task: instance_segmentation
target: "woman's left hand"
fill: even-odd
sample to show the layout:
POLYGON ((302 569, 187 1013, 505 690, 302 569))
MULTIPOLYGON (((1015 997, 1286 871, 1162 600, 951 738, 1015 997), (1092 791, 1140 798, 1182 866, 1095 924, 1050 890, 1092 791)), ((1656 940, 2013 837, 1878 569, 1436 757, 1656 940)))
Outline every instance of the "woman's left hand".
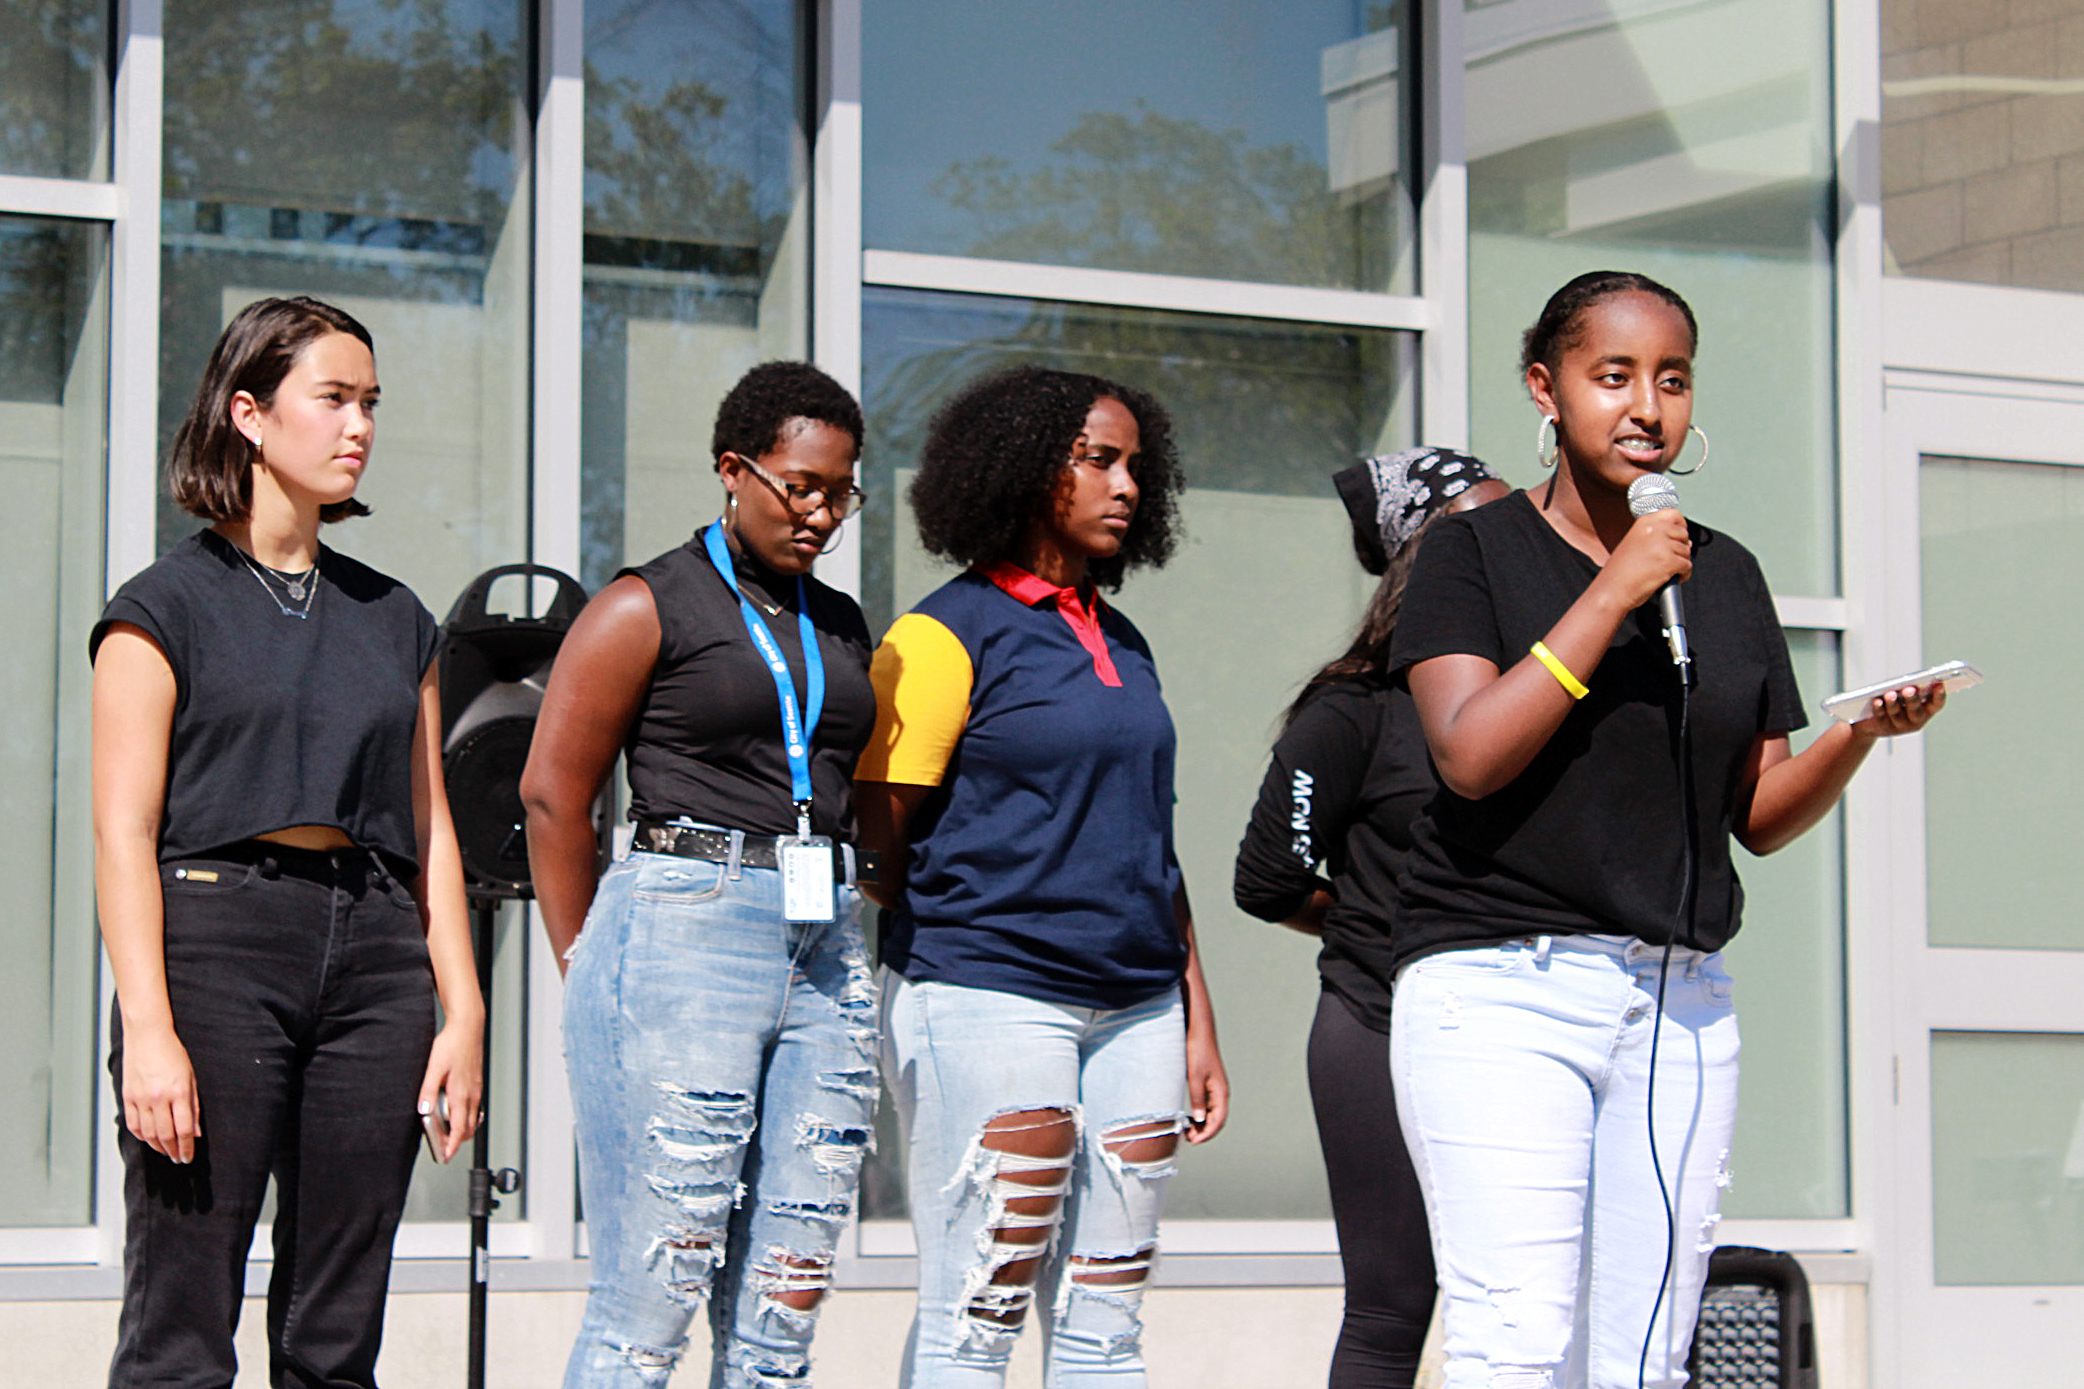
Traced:
POLYGON ((1870 701, 1865 717, 1851 726, 1855 735, 1873 738, 1896 736, 1919 731, 1944 707, 1947 697, 1944 684, 1936 682, 1922 689, 1912 686, 1888 691, 1870 701))
POLYGON ((1184 1131, 1189 1144, 1206 1143, 1218 1134, 1226 1122, 1229 1097, 1229 1084, 1213 1030, 1190 1028, 1187 1040, 1187 1092, 1188 1122, 1184 1131))
POLYGON ((474 1134, 480 1122, 483 1097, 482 1056, 482 1027, 451 1020, 435 1037, 417 1101, 420 1115, 435 1113, 441 1097, 446 1095, 447 1138, 438 1157, 448 1163, 474 1134))

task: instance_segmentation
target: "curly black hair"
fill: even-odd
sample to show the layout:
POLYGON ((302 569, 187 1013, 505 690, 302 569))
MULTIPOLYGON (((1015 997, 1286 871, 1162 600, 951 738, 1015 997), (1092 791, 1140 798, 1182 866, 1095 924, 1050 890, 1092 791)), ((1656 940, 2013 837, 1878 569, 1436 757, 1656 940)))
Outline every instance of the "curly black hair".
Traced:
POLYGON ((1035 519, 1047 512, 1078 436, 1094 403, 1104 397, 1119 401, 1137 421, 1140 453, 1131 468, 1140 494, 1134 518, 1117 554, 1089 562, 1086 575, 1096 586, 1113 591, 1131 568, 1161 566, 1172 556, 1178 536, 1177 499, 1185 481, 1175 452, 1171 418, 1150 394, 1103 378, 1026 364, 980 378, 947 402, 932 418, 918 473, 908 492, 922 544, 929 552, 963 565, 985 565, 1015 559, 1035 519))
POLYGON ((783 431, 791 420, 802 419, 827 424, 851 436, 858 456, 865 430, 862 412, 853 395, 818 367, 802 361, 771 361, 755 365, 740 378, 718 407, 712 437, 712 457, 719 465, 724 452, 757 459, 781 443, 783 431))
POLYGON ((1543 364, 1552 374, 1560 370, 1562 356, 1574 346, 1581 336, 1583 314, 1599 302, 1623 293, 1640 292, 1655 296, 1680 311, 1697 350, 1700 332, 1692 310, 1676 291, 1644 275, 1633 272, 1603 270, 1587 272, 1572 279, 1551 296, 1536 322, 1523 335, 1520 368, 1522 378, 1535 363, 1543 364))

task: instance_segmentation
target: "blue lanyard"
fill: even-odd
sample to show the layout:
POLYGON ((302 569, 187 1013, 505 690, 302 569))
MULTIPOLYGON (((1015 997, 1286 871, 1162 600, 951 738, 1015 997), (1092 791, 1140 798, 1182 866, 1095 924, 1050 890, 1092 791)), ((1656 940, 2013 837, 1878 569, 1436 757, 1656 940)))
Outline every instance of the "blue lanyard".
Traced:
POLYGON ((708 556, 719 573, 739 596, 741 613, 749 634, 776 683, 784 732, 784 746, 790 773, 792 798, 798 815, 799 833, 808 835, 813 794, 809 760, 809 739, 817 726, 822 710, 825 683, 822 657, 809 613, 805 586, 800 575, 797 579, 798 624, 806 679, 808 714, 807 722, 800 712, 793 681, 784 655, 765 621, 739 587, 720 521, 705 529, 704 538, 708 556))

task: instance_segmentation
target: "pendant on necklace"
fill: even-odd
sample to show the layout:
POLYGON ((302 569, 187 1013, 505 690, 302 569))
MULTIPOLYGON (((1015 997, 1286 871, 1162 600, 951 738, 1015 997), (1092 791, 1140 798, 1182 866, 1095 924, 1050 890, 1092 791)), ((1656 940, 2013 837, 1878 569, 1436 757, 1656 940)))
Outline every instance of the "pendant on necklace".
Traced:
POLYGON ((301 601, 306 595, 306 580, 301 577, 288 583, 287 587, 289 595, 293 601, 301 601))

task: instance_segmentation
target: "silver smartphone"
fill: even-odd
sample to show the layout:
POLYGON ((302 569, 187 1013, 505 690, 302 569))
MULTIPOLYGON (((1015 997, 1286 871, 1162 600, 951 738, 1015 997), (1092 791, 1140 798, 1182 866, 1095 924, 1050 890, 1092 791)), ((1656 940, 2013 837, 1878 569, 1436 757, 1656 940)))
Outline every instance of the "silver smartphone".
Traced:
POLYGON ((1823 701, 1822 708, 1827 715, 1841 722, 1852 723, 1866 717, 1869 704, 1873 699, 1890 691, 1914 686, 1922 689, 1935 683, 1942 684, 1948 694, 1979 684, 1984 678, 1980 671, 1965 662, 1954 660, 1881 682, 1838 693, 1823 701))
POLYGON ((420 1117, 430 1154, 437 1163, 445 1163, 449 1160, 443 1151, 449 1137, 448 1108, 445 1091, 437 1095, 434 1110, 420 1117))

